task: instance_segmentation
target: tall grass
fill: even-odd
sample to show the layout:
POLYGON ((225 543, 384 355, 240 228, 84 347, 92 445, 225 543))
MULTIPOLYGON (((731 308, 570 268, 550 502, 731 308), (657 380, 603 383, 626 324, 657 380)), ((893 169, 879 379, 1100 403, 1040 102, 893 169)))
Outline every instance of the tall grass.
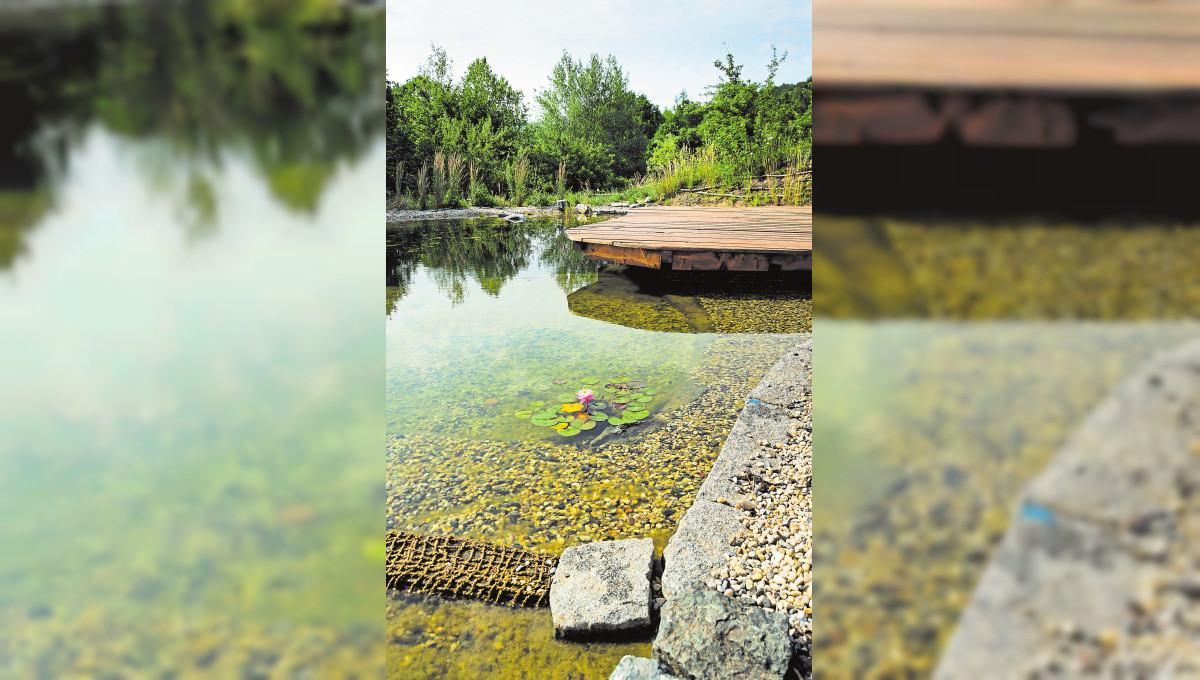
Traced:
POLYGON ((446 159, 446 170, 449 195, 449 203, 452 205, 458 205, 458 194, 462 184, 462 175, 464 163, 463 157, 457 151, 450 154, 446 159))
POLYGON ((417 172, 416 177, 416 182, 419 206, 422 211, 427 209, 427 202, 429 186, 429 165, 426 161, 417 172))
POLYGON ((396 165, 395 174, 395 181, 394 196, 399 197, 402 193, 403 173, 405 162, 400 160, 396 165))
POLYGON ((556 193, 559 198, 563 198, 565 196, 566 186, 566 161, 560 161, 556 175, 556 193))
POLYGON ((469 188, 467 195, 469 199, 474 197, 476 194, 478 178, 478 167, 474 161, 472 161, 468 164, 469 188))
POLYGON ((513 163, 511 168, 513 199, 515 208, 521 206, 525 196, 526 184, 529 168, 529 162, 528 158, 524 153, 520 153, 517 158, 513 163))
POLYGON ((433 162, 433 169, 432 182, 434 205, 435 208, 441 208, 445 197, 446 183, 446 167, 445 158, 441 150, 437 150, 434 155, 433 162))

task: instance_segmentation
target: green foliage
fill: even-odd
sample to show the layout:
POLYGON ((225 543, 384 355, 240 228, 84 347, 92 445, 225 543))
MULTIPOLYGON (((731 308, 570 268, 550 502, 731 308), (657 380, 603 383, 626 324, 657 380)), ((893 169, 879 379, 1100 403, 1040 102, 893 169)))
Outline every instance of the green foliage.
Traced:
POLYGON ((645 96, 629 90, 627 77, 613 55, 603 59, 593 53, 587 63, 573 60, 565 51, 549 77, 549 85, 536 96, 542 119, 531 130, 534 160, 543 176, 554 176, 562 162, 566 165, 565 183, 573 187, 610 185, 614 178, 626 178, 645 171, 645 156, 649 138, 661 120, 660 112, 645 96))
POLYGON ((470 204, 476 207, 494 207, 499 203, 494 196, 481 184, 475 186, 470 195, 469 200, 470 204))
POLYGON ((788 54, 772 54, 765 83, 747 81, 731 53, 713 63, 719 72, 718 82, 707 89, 708 101, 694 102, 682 91, 671 108, 662 112, 642 94, 629 91, 626 74, 613 56, 574 61, 566 51, 552 70, 547 88, 535 96, 541 119, 529 124, 523 95, 490 69, 485 58, 473 61, 460 81, 454 82, 452 60, 436 45, 419 75, 402 84, 388 82, 388 148, 389 186, 394 195, 413 189, 418 197, 426 195, 417 184, 423 166, 435 206, 456 202, 461 191, 474 206, 495 203, 496 195, 505 192, 514 204, 551 202, 559 196, 574 202, 608 200, 641 201, 648 192, 664 200, 684 189, 721 186, 730 194, 767 191, 754 202, 802 202, 811 196, 811 78, 802 83, 775 85, 777 70, 788 54), (766 180, 765 189, 750 182, 766 180))
MULTIPOLYGON (((402 84, 389 81, 387 85, 387 119, 388 187, 393 192, 397 184, 393 169, 401 162, 414 169, 433 158, 438 150, 449 156, 458 154, 463 165, 476 167, 475 181, 491 186, 503 181, 509 162, 516 152, 519 138, 526 123, 527 111, 523 94, 491 70, 485 57, 471 63, 462 79, 456 83, 453 78, 453 63, 442 48, 435 46, 420 74, 402 84)), ((398 186, 412 186, 415 177, 402 178, 398 186)))

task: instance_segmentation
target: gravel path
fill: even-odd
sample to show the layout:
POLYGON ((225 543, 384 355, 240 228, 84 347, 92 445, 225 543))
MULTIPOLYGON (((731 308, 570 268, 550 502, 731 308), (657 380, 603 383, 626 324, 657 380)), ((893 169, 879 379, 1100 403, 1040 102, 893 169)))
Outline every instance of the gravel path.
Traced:
MULTIPOLYGON (((727 566, 712 573, 708 585, 725 595, 751 602, 767 610, 785 613, 789 617, 791 637, 803 657, 811 659, 812 621, 811 592, 812 570, 812 500, 811 395, 805 395, 787 411, 792 420, 785 443, 758 441, 758 458, 749 463, 752 471, 738 478, 739 491, 755 495, 755 501, 741 501, 743 531, 733 541, 727 566), (778 466, 767 465, 767 458, 777 459, 778 466)), ((811 660, 804 666, 811 669, 811 660)))

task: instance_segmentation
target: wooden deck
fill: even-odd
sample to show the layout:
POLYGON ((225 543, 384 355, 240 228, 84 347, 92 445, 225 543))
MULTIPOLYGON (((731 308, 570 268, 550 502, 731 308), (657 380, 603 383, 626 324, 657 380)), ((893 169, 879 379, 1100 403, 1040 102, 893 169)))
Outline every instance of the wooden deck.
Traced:
POLYGON ((814 33, 820 36, 813 53, 813 70, 821 86, 894 86, 986 88, 1140 94, 1200 90, 1200 3, 1176 0, 1145 2, 1130 0, 1062 0, 1055 2, 1031 0, 832 0, 814 5, 814 33))
POLYGON ((575 248, 591 259, 664 270, 791 271, 812 268, 812 207, 715 208, 699 207, 649 207, 629 211, 627 215, 607 221, 575 227, 566 231, 575 248))

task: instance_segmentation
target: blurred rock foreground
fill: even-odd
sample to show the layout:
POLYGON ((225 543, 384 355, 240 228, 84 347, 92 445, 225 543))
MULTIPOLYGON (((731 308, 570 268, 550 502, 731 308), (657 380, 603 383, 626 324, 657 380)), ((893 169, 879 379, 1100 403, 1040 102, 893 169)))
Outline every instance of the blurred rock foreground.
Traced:
POLYGON ((1026 487, 1009 530, 995 554, 940 661, 935 679, 1005 677, 1196 677, 1200 669, 1200 588, 1195 568, 1200 555, 1200 503, 1193 492, 1200 487, 1200 342, 1192 342, 1155 360, 1119 386, 1082 425, 1046 470, 1026 487))

